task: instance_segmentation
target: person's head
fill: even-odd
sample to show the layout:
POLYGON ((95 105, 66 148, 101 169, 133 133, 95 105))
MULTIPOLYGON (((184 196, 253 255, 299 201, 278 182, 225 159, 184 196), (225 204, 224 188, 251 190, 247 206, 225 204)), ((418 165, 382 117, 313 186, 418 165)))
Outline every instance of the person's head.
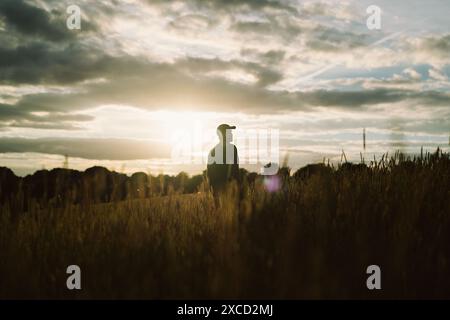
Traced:
POLYGON ((233 140, 232 129, 236 129, 236 126, 231 126, 227 124, 222 124, 217 127, 217 134, 219 138, 220 141, 224 143, 229 142, 230 142, 233 140))

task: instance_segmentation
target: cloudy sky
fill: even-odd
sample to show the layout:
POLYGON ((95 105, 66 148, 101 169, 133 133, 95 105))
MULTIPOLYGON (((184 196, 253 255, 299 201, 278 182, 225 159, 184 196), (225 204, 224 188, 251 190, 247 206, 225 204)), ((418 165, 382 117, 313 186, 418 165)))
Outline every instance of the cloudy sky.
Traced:
MULTIPOLYGON (((70 167, 80 169, 99 164, 123 172, 145 171, 153 173, 200 172, 206 165, 192 161, 197 156, 202 157, 215 142, 215 127, 222 122, 238 125, 237 136, 245 136, 248 132, 278 130, 280 157, 294 168, 326 158, 339 161, 342 149, 352 159, 359 159, 362 148, 362 129, 367 128, 366 158, 377 157, 387 151, 419 152, 422 145, 428 151, 440 146, 448 150, 450 127, 450 3, 446 0, 375 1, 225 0, 204 1, 122 0, 99 1, 75 0, 0 0, 0 166, 8 166, 21 176, 39 169, 61 166, 67 153, 70 167), (68 5, 78 5, 82 13, 80 30, 69 30, 66 25, 68 5), (366 24, 369 5, 376 5, 382 9, 380 30, 369 30, 366 24), (174 160, 171 155, 179 147, 192 151, 188 159, 174 160)), ((247 146, 243 143, 238 149, 244 154, 247 146)))

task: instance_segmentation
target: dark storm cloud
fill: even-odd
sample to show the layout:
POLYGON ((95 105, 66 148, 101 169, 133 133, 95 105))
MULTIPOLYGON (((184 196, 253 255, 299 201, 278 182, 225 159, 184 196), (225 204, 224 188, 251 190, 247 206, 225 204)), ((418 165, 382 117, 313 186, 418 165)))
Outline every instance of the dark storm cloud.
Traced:
POLYGON ((339 30, 323 25, 312 27, 299 26, 298 22, 293 22, 288 19, 279 19, 269 16, 267 21, 240 21, 236 22, 231 26, 231 30, 238 32, 241 36, 248 36, 252 38, 262 38, 271 36, 280 40, 287 44, 295 40, 299 37, 303 40, 306 48, 311 51, 326 51, 330 52, 345 51, 355 48, 364 46, 370 43, 370 38, 367 34, 353 32, 349 30, 339 30))
MULTIPOLYGON (((335 91, 319 90, 307 92, 292 92, 267 90, 258 83, 251 85, 232 82, 223 79, 194 76, 179 70, 184 68, 189 69, 189 62, 185 61, 182 68, 176 65, 164 64, 142 64, 139 72, 135 70, 129 73, 124 69, 120 78, 103 83, 91 84, 83 91, 69 94, 49 93, 43 93, 24 96, 15 106, 24 112, 46 111, 51 113, 58 112, 72 112, 97 106, 110 104, 129 105, 148 110, 155 110, 169 106, 174 109, 179 110, 186 108, 186 104, 193 106, 198 110, 209 111, 219 111, 272 114, 286 111, 311 110, 316 106, 335 107, 356 110, 362 110, 366 107, 373 105, 406 101, 422 104, 428 106, 450 106, 450 97, 448 93, 434 91, 418 92, 408 90, 386 89, 379 89, 359 91, 335 91)), ((197 70, 202 67, 196 59, 192 68, 197 70)), ((204 68, 208 69, 207 62, 204 68)))
MULTIPOLYGON (((341 118, 321 119, 317 122, 301 122, 301 130, 314 132, 320 123, 320 128, 325 128, 329 131, 334 131, 343 132, 346 130, 351 130, 357 128, 376 128, 379 130, 400 131, 404 133, 417 134, 447 134, 450 127, 450 110, 441 113, 441 116, 434 119, 423 119, 421 111, 417 112, 414 108, 411 108, 411 113, 417 113, 416 117, 407 118, 396 116, 386 117, 383 121, 370 115, 365 116, 363 113, 358 117, 345 119, 343 122, 341 118)), ((299 120, 294 117, 276 125, 282 126, 285 132, 294 132, 298 130, 299 126, 299 120)), ((290 140, 294 145, 309 144, 314 144, 312 141, 304 140, 297 135, 290 140)), ((322 144, 329 144, 329 140, 324 139, 322 144)))
POLYGON ((242 69, 256 77, 260 86, 266 86, 282 79, 282 74, 270 68, 256 63, 244 62, 236 60, 226 61, 215 59, 188 58, 179 60, 174 64, 155 64, 147 62, 145 58, 136 58, 124 56, 120 57, 112 57, 96 49, 89 48, 79 43, 73 43, 62 48, 52 48, 43 43, 34 42, 30 44, 13 48, 0 48, 0 83, 9 84, 69 84, 91 79, 102 78, 113 78, 116 74, 141 76, 143 70, 151 71, 158 70, 173 73, 178 70, 193 73, 198 73, 237 68, 242 69))
POLYGON ((161 143, 128 139, 103 139, 51 138, 28 139, 24 138, 5 138, 0 138, 0 153, 13 153, 33 152, 60 155, 68 155, 71 157, 78 157, 87 159, 104 160, 134 160, 143 159, 166 158, 170 158, 170 151, 168 147, 161 143))
MULTIPOLYGON (((34 114, 30 111, 17 105, 0 104, 0 127, 21 127, 43 129, 53 129, 76 130, 82 129, 74 123, 78 123, 90 121, 94 119, 92 116, 82 114, 78 114, 57 112, 41 114, 40 115, 34 114)), ((35 110, 42 111, 39 107, 35 110)))
POLYGON ((112 58, 103 54, 95 49, 89 49, 81 44, 73 43, 61 49, 52 48, 44 43, 35 42, 30 44, 13 48, 0 48, 0 83, 13 84, 37 84, 41 83, 50 84, 67 84, 94 78, 106 74, 111 68, 111 64, 117 63, 116 69, 127 62, 127 58, 117 61, 112 58))
POLYGON ((425 40, 422 44, 422 49, 438 55, 439 56, 447 58, 450 58, 450 34, 448 34, 438 37, 432 37, 425 39, 425 40))
POLYGON ((105 62, 104 60, 88 54, 87 50, 75 45, 67 47, 63 49, 53 49, 44 43, 35 42, 24 46, 19 46, 15 48, 0 48, 0 82, 7 83, 19 83, 38 84, 36 83, 59 84, 69 83, 87 79, 99 72, 105 62))
POLYGON ((434 106, 450 106, 450 94, 448 93, 433 91, 420 92, 408 90, 384 89, 372 89, 374 90, 354 91, 332 91, 320 90, 310 93, 302 94, 306 102, 307 102, 311 105, 326 106, 338 106, 352 108, 367 105, 374 105, 384 103, 393 103, 408 100, 415 100, 425 105, 434 106))
POLYGON ((342 31, 323 26, 318 26, 311 31, 308 36, 309 38, 305 44, 312 50, 317 51, 337 51, 348 50, 354 48, 363 46, 367 44, 368 36, 363 34, 359 34, 352 32, 346 31, 342 31))
POLYGON ((8 25, 10 25, 23 34, 33 36, 38 36, 51 41, 58 41, 67 40, 73 38, 74 34, 67 29, 65 19, 60 12, 56 11, 52 12, 52 15, 42 9, 28 4, 21 0, 2 0, 0 3, 0 16, 4 16, 8 25))
MULTIPOLYGON (((350 30, 338 30, 325 24, 310 21, 311 18, 318 15, 325 16, 330 20, 339 20, 343 17, 338 17, 336 12, 330 9, 330 4, 323 3, 307 4, 297 3, 290 1, 226 1, 214 1, 192 0, 183 3, 192 10, 210 10, 212 17, 206 14, 198 15, 186 14, 182 11, 178 12, 171 12, 175 19, 168 25, 177 26, 178 32, 183 33, 190 29, 205 30, 213 25, 215 21, 227 17, 231 22, 229 28, 241 37, 253 40, 262 40, 269 36, 280 40, 287 45, 300 36, 304 37, 305 43, 309 50, 320 51, 347 50, 367 44, 368 35, 354 33, 350 30), (242 13, 259 18, 242 20, 242 13), (278 10, 264 10, 266 9, 280 9, 278 10)), ((156 3, 168 8, 168 3, 164 1, 157 1, 156 3)), ((149 2, 155 4, 154 0, 149 2)))
POLYGON ((92 108, 104 104, 117 104, 130 105, 152 110, 169 105, 181 109, 187 100, 201 107, 209 103, 218 108, 233 109, 233 104, 237 108, 243 104, 248 104, 252 107, 256 107, 256 103, 264 106, 272 100, 269 93, 261 88, 281 79, 281 74, 253 63, 244 63, 237 61, 223 61, 216 59, 201 59, 195 58, 181 60, 173 64, 152 63, 136 58, 115 58, 98 53, 98 57, 94 52, 88 53, 81 48, 50 53, 40 46, 17 49, 16 54, 0 49, 0 56, 8 56, 9 65, 1 64, 0 75, 4 82, 17 83, 65 84, 83 80, 102 78, 110 79, 104 82, 79 85, 70 92, 29 94, 22 96, 15 105, 0 105, 0 121, 15 119, 14 126, 42 127, 42 117, 33 116, 32 112, 49 112, 48 120, 61 121, 61 117, 57 118, 54 115, 92 108), (238 68, 254 75, 258 80, 254 87, 247 88, 223 79, 216 79, 204 76, 198 77, 212 71, 224 71, 238 68), (50 60, 49 54, 55 58, 50 60), (35 65, 32 61, 40 61, 35 65), (119 73, 120 77, 114 78, 119 73), (35 55, 29 55, 30 51, 35 55), (84 59, 72 58, 79 57, 84 59))
POLYGON ((408 131, 415 133, 420 132, 435 134, 448 134, 450 126, 450 110, 445 117, 434 119, 429 119, 425 120, 420 118, 420 121, 409 121, 411 122, 404 121, 402 129, 403 132, 408 131))
POLYGON ((424 92, 416 92, 415 95, 417 97, 426 105, 431 106, 446 106, 450 107, 450 93, 446 92, 430 91, 426 91, 424 92))
POLYGON ((75 124, 69 123, 47 122, 41 122, 25 121, 17 120, 15 121, 8 126, 11 128, 31 128, 35 129, 56 130, 73 131, 78 130, 82 130, 83 128, 75 124))
POLYGON ((218 59, 187 58, 178 61, 171 66, 176 70, 186 71, 188 74, 192 74, 195 76, 200 75, 206 72, 223 71, 239 69, 253 75, 257 80, 257 85, 260 87, 265 87, 271 84, 273 84, 283 79, 283 74, 271 68, 271 66, 265 66, 259 63, 239 61, 240 60, 230 60, 226 61, 218 59))
POLYGON ((283 60, 285 56, 285 51, 281 50, 270 50, 266 52, 261 54, 261 56, 260 56, 263 61, 264 62, 270 65, 271 64, 276 64, 283 60))
POLYGON ((12 120, 23 117, 27 117, 25 116, 28 115, 18 108, 14 106, 6 104, 1 104, 0 102, 0 122, 12 120))
POLYGON ((233 29, 239 32, 250 32, 259 34, 263 35, 268 33, 269 31, 270 33, 274 32, 274 29, 272 23, 268 22, 251 21, 249 22, 237 22, 237 23, 233 25, 233 29))
MULTIPOLYGON (((274 8, 287 9, 292 10, 293 8, 282 1, 272 0, 214 0, 210 1, 209 0, 209 4, 217 8, 219 7, 226 8, 232 6, 242 6, 244 5, 254 9, 261 8, 267 8, 265 7, 274 8)), ((201 3, 208 3, 208 1, 198 0, 194 2, 201 3)))
POLYGON ((265 66, 273 68, 280 65, 286 57, 286 52, 283 50, 271 50, 265 51, 259 50, 252 48, 244 48, 240 50, 240 55, 244 60, 258 61, 256 63, 262 66, 265 66))
MULTIPOLYGON (((286 1, 272 0, 188 0, 184 1, 191 7, 196 8, 207 8, 215 10, 233 10, 247 8, 253 10, 258 10, 268 8, 272 9, 276 9, 288 11, 292 13, 296 13, 297 9, 286 1)), ((168 4, 167 0, 147 0, 147 3, 151 5, 164 5, 168 4)))
POLYGON ((306 32, 298 24, 290 22, 288 19, 277 19, 269 17, 269 21, 238 21, 231 25, 230 29, 238 34, 243 37, 246 37, 252 39, 262 39, 269 36, 280 40, 287 44, 293 41, 303 32, 306 32))
POLYGON ((272 84, 276 83, 281 80, 283 79, 283 78, 282 74, 273 70, 264 70, 257 74, 259 79, 257 84, 261 87, 265 87, 272 84))
POLYGON ((230 19, 231 23, 230 30, 234 31, 242 36, 246 36, 250 38, 258 37, 271 36, 282 39, 284 42, 293 41, 302 30, 297 23, 293 23, 290 18, 298 15, 297 5, 289 1, 267 0, 213 0, 209 1, 199 0, 188 0, 183 2, 184 6, 183 9, 172 9, 169 2, 163 0, 159 1, 150 0, 146 2, 151 5, 156 5, 163 9, 164 14, 172 17, 173 21, 168 24, 169 28, 174 28, 177 33, 183 34, 187 31, 192 30, 205 30, 223 19, 230 19), (250 15, 261 14, 265 21, 241 21, 239 17, 240 14, 250 15), (191 11, 200 12, 203 14, 185 14, 191 11))
POLYGON ((195 32, 199 30, 205 29, 215 24, 215 22, 206 15, 194 14, 186 14, 178 17, 169 23, 169 27, 179 32, 183 33, 187 31, 193 31, 195 32))
MULTIPOLYGON (((45 93, 31 94, 24 96, 17 102, 16 107, 27 112, 45 111, 50 112, 66 112, 92 108, 99 105, 112 104, 128 105, 153 110, 169 106, 175 109, 182 109, 186 107, 186 103, 196 106, 196 109, 207 111, 228 110, 267 110, 288 105, 295 102, 290 98, 276 93, 272 93, 262 87, 260 82, 254 85, 245 85, 218 78, 192 76, 185 72, 181 72, 174 66, 163 64, 142 65, 140 72, 127 73, 127 69, 121 73, 121 77, 104 83, 90 84, 80 92, 63 94, 55 93, 45 93)), ((277 75, 265 74, 261 78, 264 84, 271 83, 277 75)))
MULTIPOLYGON (((66 16, 65 10, 68 5, 61 2, 52 2, 51 11, 47 11, 39 7, 33 2, 27 2, 19 0, 1 0, 0 5, 0 19, 4 21, 5 32, 0 35, 0 84, 68 84, 93 78, 103 70, 110 60, 102 54, 101 50, 91 45, 87 45, 82 41, 86 36, 95 34, 98 30, 95 25, 86 18, 82 20, 82 31, 70 30, 66 27, 66 16)), ((86 7, 87 10, 93 10, 94 6, 86 7)))

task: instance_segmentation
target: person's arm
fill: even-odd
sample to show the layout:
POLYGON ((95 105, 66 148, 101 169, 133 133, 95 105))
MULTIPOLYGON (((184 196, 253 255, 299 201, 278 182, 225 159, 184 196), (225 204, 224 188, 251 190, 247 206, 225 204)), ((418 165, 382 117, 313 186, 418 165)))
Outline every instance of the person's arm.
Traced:
POLYGON ((213 150, 211 150, 208 154, 207 168, 207 172, 206 172, 208 180, 211 181, 212 169, 213 160, 213 156, 212 154, 213 150))
POLYGON ((232 177, 239 181, 239 160, 237 148, 238 147, 234 146, 234 163, 232 166, 232 177))
POLYGON ((212 153, 214 149, 212 150, 208 153, 208 157, 207 166, 208 167, 212 164, 213 158, 213 157, 212 153))

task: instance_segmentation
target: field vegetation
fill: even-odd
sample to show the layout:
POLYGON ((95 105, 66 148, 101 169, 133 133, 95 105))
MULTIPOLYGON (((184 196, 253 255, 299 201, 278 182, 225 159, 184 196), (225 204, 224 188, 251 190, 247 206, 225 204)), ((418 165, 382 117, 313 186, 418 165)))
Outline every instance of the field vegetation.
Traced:
POLYGON ((355 165, 346 163, 334 167, 323 164, 310 165, 295 172, 284 166, 273 179, 278 179, 276 190, 267 191, 268 179, 242 170, 240 183, 231 184, 226 191, 216 198, 211 193, 203 176, 168 181, 142 174, 139 179, 132 180, 97 169, 85 176, 74 171, 60 169, 54 174, 40 172, 40 179, 14 178, 5 167, 0 172, 0 298, 134 299, 197 298, 308 298, 450 298, 450 156, 439 151, 417 157, 408 157, 400 153, 364 164, 355 165), (373 264, 379 265, 382 273, 382 290, 369 291, 366 287, 366 267, 373 264), (66 267, 73 264, 79 265, 82 271, 82 291, 66 289, 66 267))

